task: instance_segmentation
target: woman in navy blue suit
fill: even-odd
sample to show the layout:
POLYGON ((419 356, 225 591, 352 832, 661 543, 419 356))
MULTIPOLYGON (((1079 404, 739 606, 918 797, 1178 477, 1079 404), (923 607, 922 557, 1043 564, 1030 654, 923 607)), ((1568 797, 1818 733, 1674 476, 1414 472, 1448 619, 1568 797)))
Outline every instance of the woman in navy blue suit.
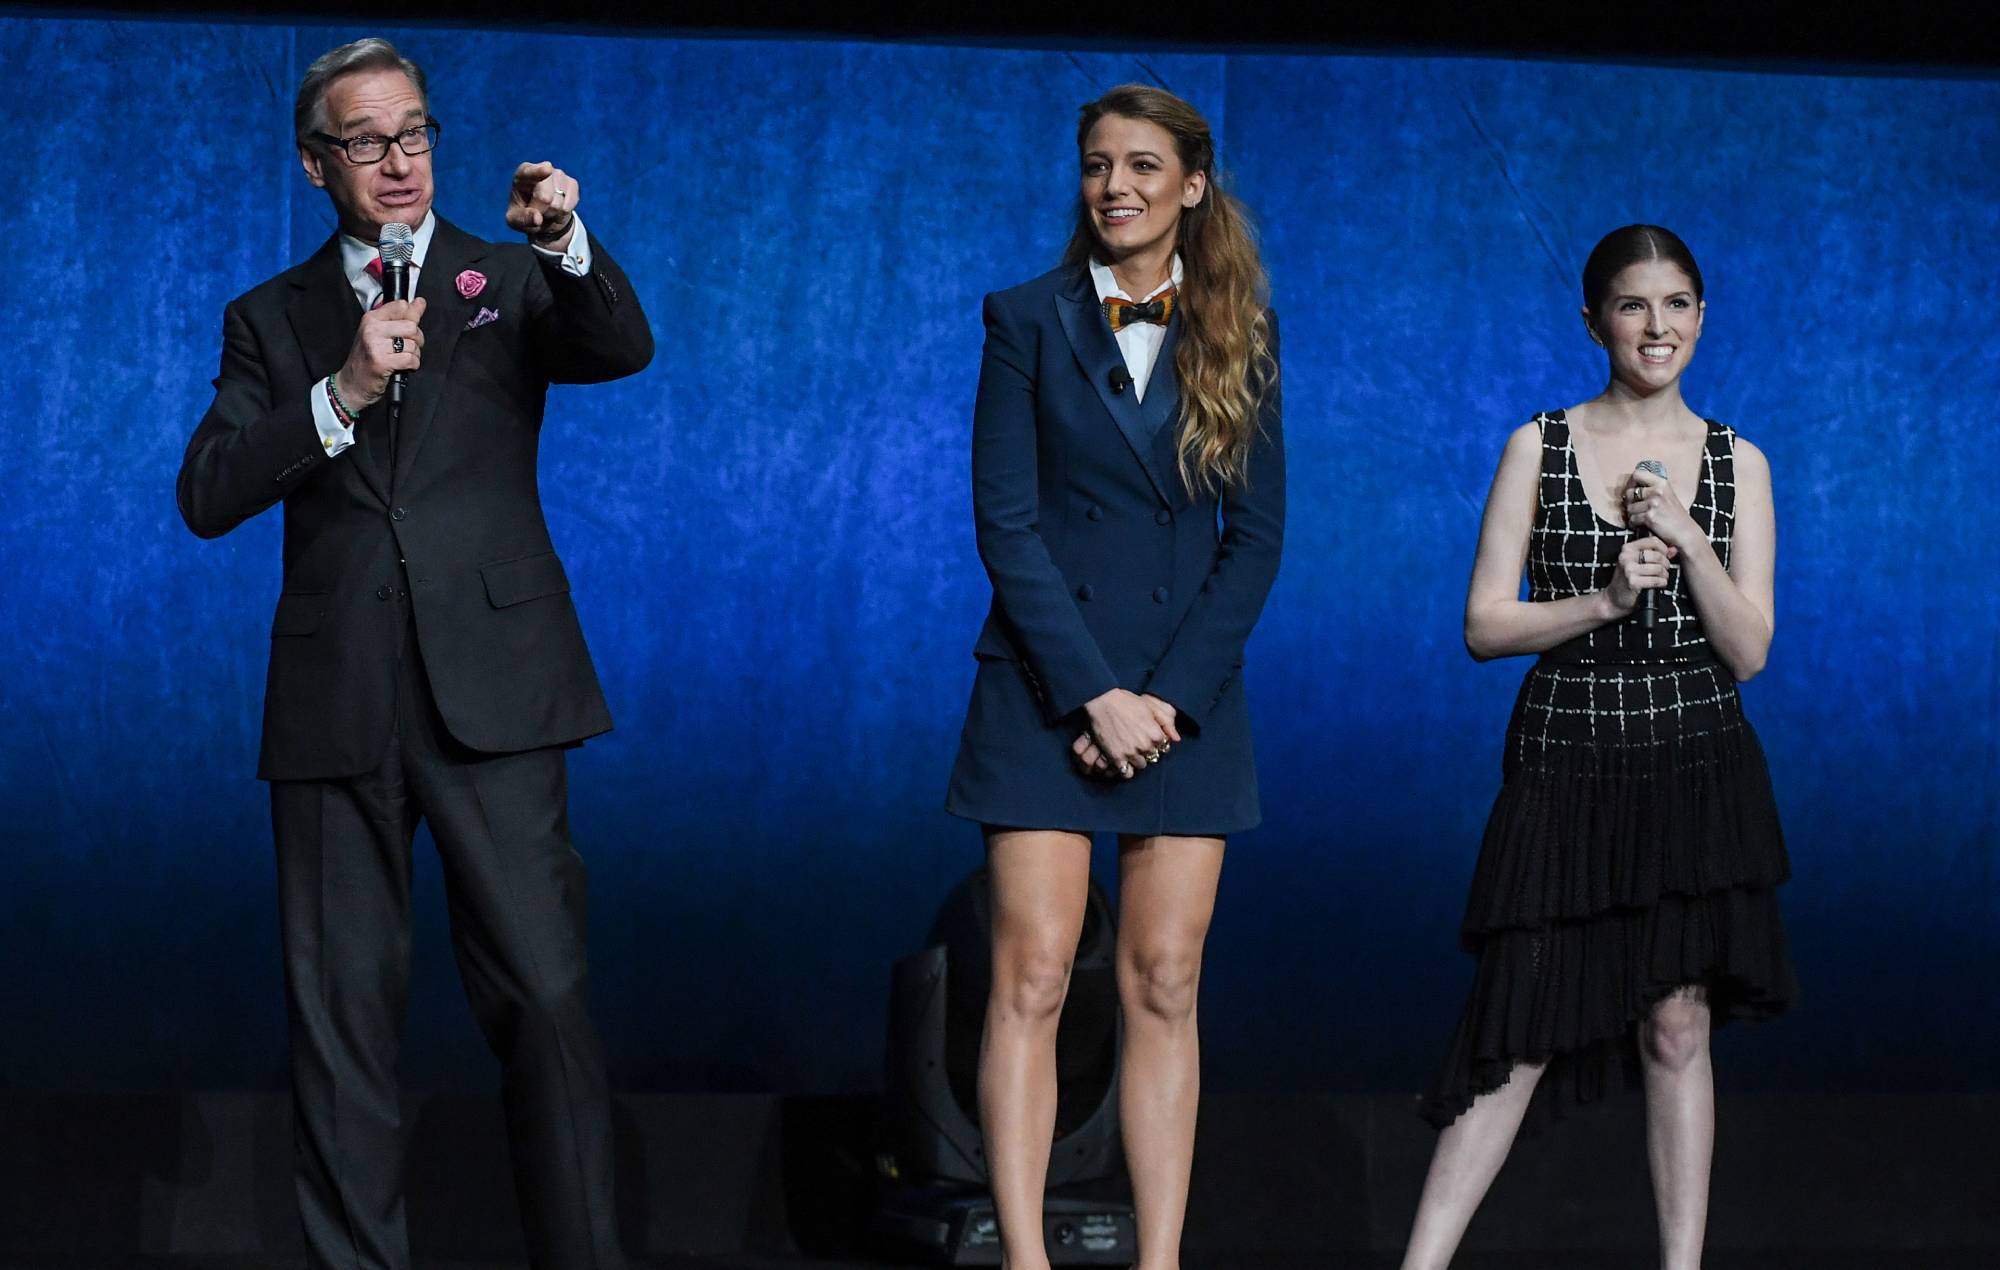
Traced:
POLYGON ((1057 1105, 1055 1034, 1085 910, 1092 833, 1119 835, 1122 903, 1117 970, 1125 1021, 1120 1111, 1137 1212, 1142 1270, 1176 1268, 1192 1153, 1199 1076, 1195 996, 1226 837, 1260 820, 1249 721, 1239 677, 1245 645, 1278 570, 1284 487, 1275 320, 1265 306, 1267 282, 1241 206, 1216 185, 1210 128, 1189 104, 1160 89, 1128 84, 1081 109, 1079 221, 1059 270, 985 300, 986 340, 973 429, 973 486, 978 545, 995 595, 974 651, 979 664, 946 808, 985 827, 993 901, 993 973, 980 1068, 980 1106, 1007 1267, 1046 1268, 1040 1209, 1057 1105))

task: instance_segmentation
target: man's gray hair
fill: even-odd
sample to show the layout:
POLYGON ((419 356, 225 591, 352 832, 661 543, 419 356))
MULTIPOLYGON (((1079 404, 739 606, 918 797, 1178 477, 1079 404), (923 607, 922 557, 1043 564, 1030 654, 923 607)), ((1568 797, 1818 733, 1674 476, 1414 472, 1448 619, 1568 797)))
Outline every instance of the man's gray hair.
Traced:
POLYGON ((425 112, 429 115, 429 100, 425 76, 421 68, 403 56, 385 39, 370 37, 335 48, 319 57, 309 66, 299 88, 294 115, 296 141, 303 147, 314 143, 313 132, 332 133, 332 125, 326 114, 326 89, 332 81, 342 75, 358 71, 382 69, 398 69, 407 76, 423 100, 425 112))

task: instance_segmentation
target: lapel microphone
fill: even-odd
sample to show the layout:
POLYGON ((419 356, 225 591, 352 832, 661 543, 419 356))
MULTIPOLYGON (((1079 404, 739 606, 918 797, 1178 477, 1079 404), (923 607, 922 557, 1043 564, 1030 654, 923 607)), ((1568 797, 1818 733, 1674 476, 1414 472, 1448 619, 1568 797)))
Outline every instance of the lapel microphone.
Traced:
POLYGON ((1113 395, 1121 395, 1132 384, 1132 378, 1128 370, 1121 365, 1112 369, 1108 377, 1109 386, 1113 395))
MULTIPOLYGON (((385 303, 410 299, 410 268, 414 253, 414 233, 408 224, 397 222, 383 225, 379 240, 379 249, 385 303)), ((404 398, 406 372, 399 370, 392 373, 389 388, 389 400, 392 412, 399 412, 404 398)))
MULTIPOLYGON (((1647 589, 1642 592, 1640 598, 1639 623, 1642 628, 1649 631, 1654 628, 1656 621, 1656 605, 1657 589, 1647 589)), ((1646 459, 1637 464, 1636 471, 1642 471, 1664 479, 1667 475, 1664 465, 1659 461, 1654 459, 1646 459)), ((1641 536, 1639 531, 1634 530, 1634 537, 1641 536)))

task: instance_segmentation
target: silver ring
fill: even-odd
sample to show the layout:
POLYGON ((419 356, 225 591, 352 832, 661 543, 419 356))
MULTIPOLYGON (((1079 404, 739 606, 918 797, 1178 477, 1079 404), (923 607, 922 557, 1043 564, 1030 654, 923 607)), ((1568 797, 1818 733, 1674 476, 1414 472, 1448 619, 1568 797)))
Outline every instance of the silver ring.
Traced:
POLYGON ((404 341, 402 337, 392 337, 392 351, 399 354, 404 351, 404 341))

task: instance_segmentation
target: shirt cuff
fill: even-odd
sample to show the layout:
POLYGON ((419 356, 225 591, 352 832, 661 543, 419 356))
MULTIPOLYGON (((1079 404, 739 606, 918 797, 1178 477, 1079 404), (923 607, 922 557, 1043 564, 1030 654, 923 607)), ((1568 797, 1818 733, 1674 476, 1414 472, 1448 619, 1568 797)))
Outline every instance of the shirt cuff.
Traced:
POLYGON ((576 277, 585 277, 590 273, 592 260, 588 236, 580 217, 572 213, 573 231, 566 249, 559 251, 530 242, 530 246, 543 256, 560 261, 563 272, 576 277))
POLYGON ((354 431, 343 423, 330 397, 327 381, 321 379, 310 391, 310 402, 313 419, 328 457, 337 455, 355 443, 354 431))

